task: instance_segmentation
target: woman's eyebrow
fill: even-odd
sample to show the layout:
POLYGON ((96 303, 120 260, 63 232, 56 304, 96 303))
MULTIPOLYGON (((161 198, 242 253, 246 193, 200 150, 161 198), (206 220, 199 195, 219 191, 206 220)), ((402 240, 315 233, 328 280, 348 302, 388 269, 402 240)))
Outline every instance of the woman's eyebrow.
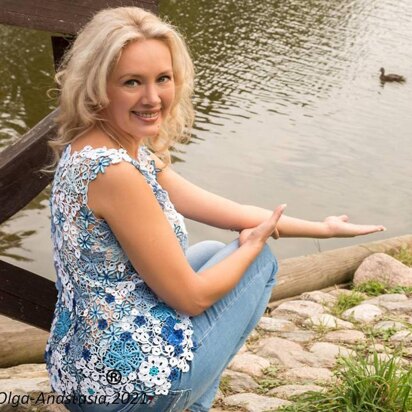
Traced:
MULTIPOLYGON (((119 78, 121 79, 125 77, 137 77, 139 78, 144 77, 143 75, 135 73, 127 73, 123 75, 119 78)), ((156 76, 157 77, 165 75, 170 75, 172 72, 172 70, 167 70, 163 71, 156 76)))

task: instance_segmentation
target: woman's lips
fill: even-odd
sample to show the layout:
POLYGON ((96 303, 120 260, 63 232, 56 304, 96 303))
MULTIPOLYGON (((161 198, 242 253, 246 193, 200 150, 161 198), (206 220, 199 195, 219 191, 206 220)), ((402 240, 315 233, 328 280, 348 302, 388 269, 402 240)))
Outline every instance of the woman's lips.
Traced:
POLYGON ((132 111, 133 114, 141 120, 147 122, 152 122, 156 121, 159 117, 160 113, 160 111, 154 112, 142 112, 132 111))

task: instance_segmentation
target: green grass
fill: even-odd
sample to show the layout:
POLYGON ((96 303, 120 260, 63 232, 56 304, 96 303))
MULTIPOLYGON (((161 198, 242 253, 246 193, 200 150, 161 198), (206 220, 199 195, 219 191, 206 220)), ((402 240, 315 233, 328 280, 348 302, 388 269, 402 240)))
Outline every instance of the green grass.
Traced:
POLYGON ((404 264, 410 267, 412 267, 412 249, 404 247, 402 248, 401 248, 399 252, 395 253, 393 256, 394 258, 400 261, 404 264))
POLYGON ((332 314, 336 316, 340 316, 344 311, 360 304, 364 299, 363 295, 361 293, 354 291, 350 292, 352 293, 346 294, 340 294, 337 299, 336 303, 334 305, 331 309, 332 314))
POLYGON ((339 384, 332 386, 326 393, 314 392, 307 393, 295 399, 295 404, 279 409, 284 412, 382 412, 407 412, 412 410, 412 369, 403 369, 400 362, 400 358, 396 355, 391 356, 388 360, 379 359, 378 354, 374 351, 372 363, 368 363, 367 357, 363 356, 345 358, 341 359, 339 368, 336 373, 339 384))
POLYGON ((259 388, 257 389, 257 393, 260 394, 265 394, 271 389, 280 386, 281 382, 278 377, 279 373, 279 371, 277 367, 273 365, 271 365, 263 370, 264 377, 258 380, 259 388))
POLYGON ((374 280, 370 280, 368 281, 353 287, 352 292, 359 292, 367 294, 369 296, 378 296, 384 294, 401 293, 408 294, 408 295, 412 294, 412 287, 402 286, 391 287, 381 282, 374 280))

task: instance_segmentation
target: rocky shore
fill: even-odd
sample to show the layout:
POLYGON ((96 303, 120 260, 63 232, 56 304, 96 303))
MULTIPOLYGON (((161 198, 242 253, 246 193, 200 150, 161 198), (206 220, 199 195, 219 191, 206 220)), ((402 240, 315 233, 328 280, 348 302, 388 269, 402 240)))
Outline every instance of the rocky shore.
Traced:
MULTIPOLYGON (((294 396, 310 391, 324 391, 337 381, 334 373, 339 357, 351 356, 355 353, 377 353, 383 359, 389 358, 394 351, 400 350, 402 362, 408 365, 412 364, 412 294, 409 289, 399 293, 384 293, 374 297, 369 294, 334 288, 332 290, 307 292, 296 298, 272 305, 224 373, 212 412, 233 411, 268 412, 275 411, 285 405, 291 404, 294 396), (341 312, 339 304, 347 299, 358 303, 341 312)), ((40 393, 49 393, 51 389, 44 364, 26 364, 0 370, 0 397, 2 392, 11 392, 21 396, 30 394, 31 399, 14 407, 0 398, 0 411, 65 411, 64 407, 58 404, 46 405, 33 403, 40 393)))

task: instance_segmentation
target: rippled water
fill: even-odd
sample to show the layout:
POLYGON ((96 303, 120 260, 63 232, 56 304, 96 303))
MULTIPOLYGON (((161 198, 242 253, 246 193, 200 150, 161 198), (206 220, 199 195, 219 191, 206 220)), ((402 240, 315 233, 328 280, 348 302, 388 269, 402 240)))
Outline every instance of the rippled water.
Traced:
MULTIPOLYGON (((180 29, 187 38, 196 65, 197 79, 195 100, 197 119, 192 142, 174 150, 175 169, 189 179, 207 189, 238 201, 270 208, 284 202, 288 203, 287 214, 313 220, 322 219, 328 215, 346 213, 356 222, 386 224, 388 232, 362 239, 340 239, 316 241, 308 239, 285 239, 272 243, 272 249, 281 257, 293 256, 412 232, 411 204, 412 140, 412 3, 408 0, 290 1, 169 0, 161 2, 161 13, 180 29), (404 75, 410 80, 405 84, 379 84, 379 70, 381 66, 404 75)), ((2 26, 0 52, 8 57, 0 66, 3 82, 1 89, 0 147, 10 143, 47 113, 53 105, 44 93, 51 85, 51 53, 47 34, 2 26)), ((0 228, 1 252, 15 255, 10 262, 19 257, 33 260, 18 264, 52 277, 46 195, 42 195, 31 207, 0 228)), ((188 221, 192 242, 207 238, 230 241, 233 234, 188 221)))

